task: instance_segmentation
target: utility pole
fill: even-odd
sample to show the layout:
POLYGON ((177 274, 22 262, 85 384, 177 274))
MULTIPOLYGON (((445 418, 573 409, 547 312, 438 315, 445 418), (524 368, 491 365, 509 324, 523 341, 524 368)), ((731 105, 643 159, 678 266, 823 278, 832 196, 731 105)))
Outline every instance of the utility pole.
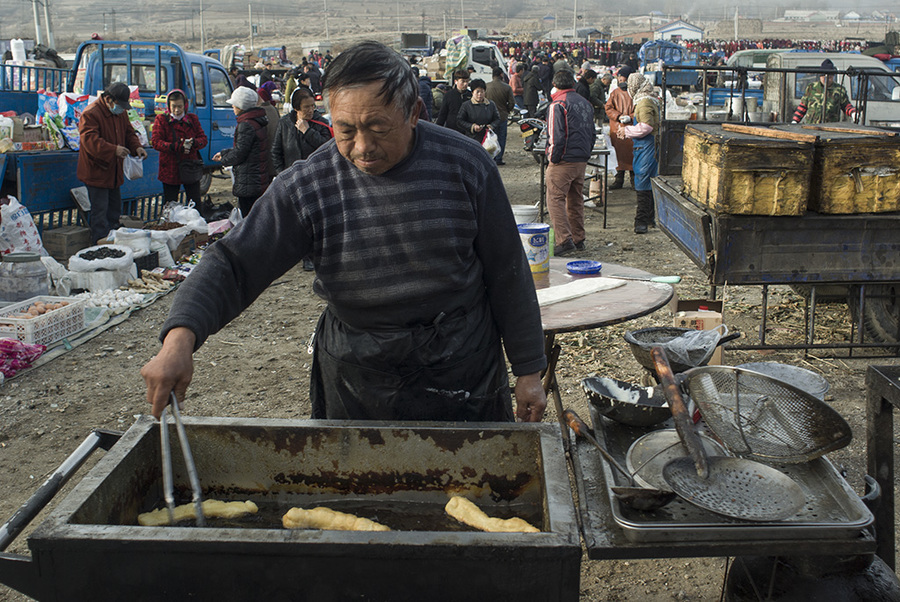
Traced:
POLYGON ((577 38, 577 0, 574 0, 573 17, 573 32, 572 34, 573 40, 577 38))
POLYGON ((330 41, 329 28, 328 13, 327 4, 327 0, 323 0, 324 8, 324 12, 325 30, 326 40, 330 41))
POLYGON ((199 18, 200 24, 200 36, 201 54, 206 48, 206 43, 203 14, 204 12, 203 4, 203 0, 200 0, 199 18))
POLYGON ((248 10, 249 18, 248 16, 250 31, 250 47, 251 53, 254 49, 254 44, 252 10, 252 5, 248 3, 248 10))
POLYGON ((423 10, 421 14, 422 20, 422 33, 425 33, 425 26, 426 12, 423 10))
POLYGON ((446 9, 443 13, 443 40, 447 41, 447 12, 446 9))
POLYGON ((49 48, 55 48, 55 41, 53 32, 51 19, 49 9, 50 0, 44 0, 43 4, 44 8, 44 16, 45 24, 47 32, 47 43, 49 48))
POLYGON ((115 9, 111 9, 111 13, 112 31, 113 39, 118 39, 117 34, 116 21, 115 16, 116 12, 115 9))
POLYGON ((400 5, 399 0, 397 0, 396 6, 397 6, 397 28, 398 38, 401 34, 400 15, 400 5))
POLYGON ((43 38, 40 25, 40 19, 38 7, 37 0, 32 0, 33 14, 34 19, 35 35, 36 44, 41 45, 43 44, 43 38))
POLYGON ((464 8, 464 0, 460 0, 461 12, 461 29, 465 29, 464 8))

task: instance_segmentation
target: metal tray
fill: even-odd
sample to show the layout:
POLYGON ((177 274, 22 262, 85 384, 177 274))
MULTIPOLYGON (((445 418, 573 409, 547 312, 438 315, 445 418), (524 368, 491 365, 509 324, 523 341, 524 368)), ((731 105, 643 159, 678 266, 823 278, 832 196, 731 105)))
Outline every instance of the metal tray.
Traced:
MULTIPOLYGON (((736 541, 750 541, 788 539, 828 539, 853 538, 874 521, 872 514, 827 458, 822 457, 805 464, 768 464, 787 474, 799 484, 807 498, 807 503, 797 515, 786 520, 763 523, 736 520, 712 513, 679 499, 654 512, 639 512, 621 505, 610 490, 610 486, 627 486, 627 480, 601 458, 602 470, 613 518, 628 540, 633 542, 736 541)), ((606 446, 611 455, 624 465, 627 451, 635 440, 653 429, 627 427, 603 418, 591 406, 591 417, 597 439, 606 446)))

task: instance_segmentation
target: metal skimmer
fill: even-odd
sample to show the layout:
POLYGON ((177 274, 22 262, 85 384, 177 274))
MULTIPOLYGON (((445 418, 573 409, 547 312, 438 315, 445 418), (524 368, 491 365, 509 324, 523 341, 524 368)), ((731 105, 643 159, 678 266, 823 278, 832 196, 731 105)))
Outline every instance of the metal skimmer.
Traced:
POLYGON ((853 435, 848 424, 831 406, 804 391, 786 383, 756 372, 721 365, 693 369, 681 375, 692 399, 696 402, 707 425, 730 451, 738 455, 768 461, 792 463, 807 462, 849 444, 853 435))

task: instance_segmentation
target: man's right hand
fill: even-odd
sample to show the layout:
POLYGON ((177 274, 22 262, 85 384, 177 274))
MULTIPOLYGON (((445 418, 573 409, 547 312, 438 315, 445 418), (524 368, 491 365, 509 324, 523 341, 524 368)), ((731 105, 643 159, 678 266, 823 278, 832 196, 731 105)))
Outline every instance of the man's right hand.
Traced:
POLYGON ((131 154, 128 148, 123 146, 116 146, 116 153, 117 157, 123 159, 127 157, 131 154))
POLYGON ((159 418, 162 411, 169 402, 170 393, 174 391, 177 399, 182 403, 193 372, 192 355, 196 339, 192 331, 183 327, 176 327, 168 332, 159 353, 144 366, 140 372, 147 387, 147 401, 152 405, 151 412, 154 417, 159 418))

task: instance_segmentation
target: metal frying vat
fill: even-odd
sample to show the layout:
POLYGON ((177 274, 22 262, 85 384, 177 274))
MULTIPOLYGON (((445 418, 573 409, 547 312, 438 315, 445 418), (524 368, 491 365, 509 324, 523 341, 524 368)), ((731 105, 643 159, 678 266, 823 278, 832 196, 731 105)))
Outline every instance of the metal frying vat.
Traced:
MULTIPOLYGON (((0 553, 0 581, 40 600, 263 599, 267 600, 424 599, 446 600, 489 596, 496 599, 577 600, 581 549, 559 429, 549 424, 472 423, 468 424, 344 422, 209 418, 183 418, 206 499, 252 500, 276 516, 290 506, 350 508, 389 524, 399 515, 420 514, 421 523, 385 533, 291 530, 271 526, 265 518, 246 525, 210 522, 208 527, 141 527, 136 524, 137 513, 163 506, 157 421, 142 416, 28 538, 31 557, 0 553), (538 533, 486 533, 448 528, 441 505, 453 494, 466 495, 493 517, 521 516, 542 530, 538 533)), ((190 499, 188 479, 179 454, 173 458, 177 501, 190 499)))

